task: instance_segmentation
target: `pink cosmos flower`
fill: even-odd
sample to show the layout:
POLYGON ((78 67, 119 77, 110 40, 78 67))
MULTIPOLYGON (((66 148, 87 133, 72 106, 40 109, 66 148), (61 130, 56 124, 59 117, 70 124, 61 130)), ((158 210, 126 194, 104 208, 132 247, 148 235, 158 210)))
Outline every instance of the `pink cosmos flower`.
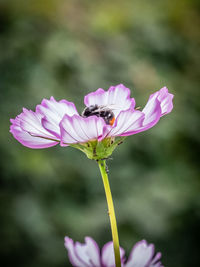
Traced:
MULTIPOLYGON (((86 243, 82 244, 78 242, 74 243, 73 240, 68 237, 65 237, 65 246, 68 251, 68 255, 72 266, 79 267, 115 267, 115 262, 113 246, 113 242, 109 242, 104 245, 101 252, 96 242, 92 238, 88 237, 85 238, 85 242, 86 243)), ((126 262, 125 256, 125 252, 123 248, 120 248, 120 252, 121 260, 122 267, 164 267, 160 261, 161 256, 161 252, 155 253, 153 244, 149 244, 144 240, 136 243, 132 249, 129 256, 128 260, 126 262)))
POLYGON ((110 87, 108 91, 105 91, 101 88, 85 96, 84 101, 86 108, 81 116, 78 112, 74 104, 65 100, 57 101, 52 97, 49 99, 43 99, 41 104, 37 105, 35 111, 28 110, 24 108, 22 113, 15 118, 10 120, 12 124, 10 130, 14 137, 22 144, 30 148, 44 148, 53 146, 59 143, 62 146, 84 143, 95 140, 101 141, 109 137, 128 136, 144 131, 154 126, 162 116, 170 112, 173 107, 172 101, 173 95, 169 93, 167 88, 164 87, 150 96, 146 105, 142 111, 135 109, 135 99, 130 97, 130 90, 120 83, 119 85, 110 87))

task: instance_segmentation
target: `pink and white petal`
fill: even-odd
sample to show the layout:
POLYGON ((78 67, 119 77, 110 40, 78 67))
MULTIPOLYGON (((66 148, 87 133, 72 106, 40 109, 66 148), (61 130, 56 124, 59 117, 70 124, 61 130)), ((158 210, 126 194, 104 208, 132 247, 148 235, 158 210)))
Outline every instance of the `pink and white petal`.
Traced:
POLYGON ((130 110, 122 111, 121 111, 116 120, 113 126, 113 127, 109 133, 108 136, 126 136, 130 135, 135 134, 140 130, 143 124, 144 118, 144 113, 141 113, 143 112, 137 110, 129 109, 130 110))
POLYGON ((94 92, 90 93, 84 97, 84 104, 89 107, 89 106, 97 104, 98 105, 106 105, 107 103, 107 92, 105 91, 101 88, 98 89, 94 92))
POLYGON ((60 139, 60 129, 58 124, 58 126, 51 121, 45 117, 44 116, 41 120, 41 123, 44 129, 47 130, 47 131, 58 139, 60 139))
POLYGON ((82 267, 86 267, 85 262, 84 262, 80 259, 76 253, 75 248, 75 247, 74 243, 72 239, 68 237, 65 237, 65 242, 64 244, 66 248, 68 251, 68 256, 71 263, 74 267, 78 267, 76 266, 82 267))
POLYGON ((161 111, 161 116, 162 116, 170 112, 173 108, 173 102, 172 102, 174 95, 168 92, 168 88, 166 87, 161 88, 159 91, 158 91, 155 93, 151 95, 149 99, 154 98, 154 97, 158 99, 160 101, 161 111))
POLYGON ((101 267, 100 256, 100 252, 98 246, 95 241, 91 238, 87 237, 85 239, 86 243, 82 244, 78 242, 77 242, 74 244, 72 239, 65 237, 65 246, 68 250, 70 261, 74 266, 83 267, 101 267))
POLYGON ((129 88, 127 88, 122 84, 120 84, 116 86, 111 86, 107 92, 108 96, 108 105, 116 105, 117 108, 121 110, 126 110, 130 108, 134 108, 135 106, 135 99, 130 97, 131 92, 129 88))
POLYGON ((110 128, 110 126, 105 124, 105 121, 101 118, 95 116, 87 117, 89 118, 84 118, 78 115, 74 115, 71 117, 67 115, 65 115, 60 124, 61 132, 61 145, 64 146, 67 144, 84 143, 91 140, 97 140, 101 141, 105 137, 108 132, 110 128))
MULTIPOLYGON (((83 266, 86 267, 96 267, 92 265, 91 266, 91 262, 89 257, 87 253, 88 249, 86 244, 82 244, 78 242, 76 242, 74 248, 75 253, 79 260, 85 264, 83 266)), ((83 265, 79 266, 81 267, 81 266, 83 265)))
POLYGON ((148 245, 146 241, 145 240, 141 240, 143 241, 138 242, 133 248, 131 252, 127 262, 125 265, 125 267, 149 267, 149 265, 153 256, 154 252, 154 248, 153 244, 148 245))
POLYGON ((41 137, 49 139, 55 139, 55 136, 51 134, 43 127, 41 123, 42 115, 31 110, 26 110, 28 109, 23 108, 23 112, 19 115, 17 116, 18 122, 21 128, 21 129, 30 134, 33 136, 41 137))
POLYGON ((85 240, 85 242, 87 246, 87 255, 89 256, 90 260, 93 265, 91 266, 100 267, 101 267, 100 252, 99 248, 97 244, 92 238, 88 237, 86 237, 85 240))
POLYGON ((159 100, 155 97, 149 99, 145 107, 142 111, 145 115, 144 121, 140 131, 144 131, 152 127, 160 120, 161 114, 161 108, 159 100))
POLYGON ((155 93, 150 96, 148 101, 146 105, 142 111, 137 111, 131 108, 125 111, 121 111, 117 117, 114 125, 108 136, 126 136, 138 133, 146 130, 154 126, 160 119, 164 115, 168 113, 172 110, 173 106, 172 101, 173 95, 168 93, 168 90, 165 86, 155 93))
POLYGON ((113 111, 115 115, 116 118, 117 116, 121 110, 126 110, 130 108, 134 108, 135 104, 135 102, 134 98, 130 98, 130 89, 126 88, 123 84, 120 84, 116 86, 111 86, 108 91, 104 91, 104 90, 100 88, 94 92, 91 93, 85 96, 84 101, 85 105, 88 106, 94 105, 96 104, 100 106, 102 105, 105 106, 110 106, 110 107, 113 111))
MULTIPOLYGON (((108 267, 115 267, 115 258, 114 254, 113 241, 112 243, 111 241, 107 243, 103 246, 102 250, 102 254, 101 258, 103 266, 108 267)), ((123 264, 124 260, 125 253, 124 249, 120 247, 120 256, 122 264, 123 264)))
POLYGON ((36 107, 36 112, 42 114, 43 118, 44 116, 46 118, 42 120, 43 125, 48 131, 52 133, 58 137, 60 137, 60 129, 59 124, 65 114, 71 116, 78 113, 74 104, 65 100, 56 101, 52 96, 50 100, 46 99, 43 99, 42 103, 36 107))
POLYGON ((11 119, 12 126, 11 124, 10 129, 10 131, 13 135, 16 140, 17 140, 23 145, 30 148, 37 149, 45 148, 57 145, 58 143, 58 142, 54 140, 50 140, 43 138, 33 136, 25 131, 20 127, 20 122, 19 118, 15 118, 17 119, 11 119))
POLYGON ((161 267, 162 265, 163 264, 159 261, 161 258, 162 254, 159 252, 158 252, 151 261, 149 267, 161 267))

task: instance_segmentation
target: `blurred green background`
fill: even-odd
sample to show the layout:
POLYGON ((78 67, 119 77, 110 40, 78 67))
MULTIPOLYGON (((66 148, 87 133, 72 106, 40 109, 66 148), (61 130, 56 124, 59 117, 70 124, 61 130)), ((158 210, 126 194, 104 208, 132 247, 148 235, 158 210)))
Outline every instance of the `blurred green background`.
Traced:
POLYGON ((64 98, 75 103, 80 112, 84 109, 83 99, 84 95, 100 87, 104 88, 121 83, 130 88, 138 106, 144 106, 150 94, 166 85, 175 96, 173 112, 161 120, 158 125, 146 132, 129 137, 113 154, 113 160, 108 162, 110 173, 110 181, 117 213, 121 246, 125 247, 127 256, 134 243, 144 238, 156 245, 156 250, 163 253, 162 261, 165 266, 178 267, 199 266, 200 183, 199 170, 199 114, 200 108, 199 99, 200 55, 199 51, 200 39, 200 2, 196 0, 177 0, 173 1, 143 0, 129 1, 112 0, 108 1, 48 0, 0 0, 0 110, 1 114, 0 149, 1 153, 0 212, 0 243, 1 263, 3 267, 59 267, 70 266, 63 244, 65 234, 82 242, 86 235, 92 236, 102 247, 111 237, 103 186, 96 162, 88 160, 85 155, 77 150, 58 146, 40 150, 34 150, 24 147, 13 138, 9 131, 9 119, 13 118, 21 112, 22 106, 32 110, 43 99, 52 96, 59 100, 64 98))

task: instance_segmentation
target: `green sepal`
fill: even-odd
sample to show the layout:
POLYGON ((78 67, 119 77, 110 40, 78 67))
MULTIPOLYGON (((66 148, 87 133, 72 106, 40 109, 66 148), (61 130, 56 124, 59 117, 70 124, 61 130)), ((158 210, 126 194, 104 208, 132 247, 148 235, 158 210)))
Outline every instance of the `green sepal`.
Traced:
POLYGON ((112 137, 108 137, 110 138, 106 138, 101 141, 96 140, 83 143, 74 144, 70 145, 70 146, 80 150, 85 153, 88 158, 90 159, 97 160, 106 159, 111 156, 111 155, 117 146, 122 143, 125 138, 126 137, 120 137, 116 139, 112 137))

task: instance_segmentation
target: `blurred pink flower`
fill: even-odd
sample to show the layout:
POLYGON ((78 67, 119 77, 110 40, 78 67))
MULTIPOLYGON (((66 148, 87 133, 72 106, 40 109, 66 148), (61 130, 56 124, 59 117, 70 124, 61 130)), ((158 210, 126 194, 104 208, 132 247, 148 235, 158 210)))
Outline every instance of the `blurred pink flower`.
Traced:
MULTIPOLYGON (((109 242, 104 245, 101 252, 96 242, 92 238, 88 237, 85 238, 85 243, 83 244, 76 242, 74 244, 73 240, 68 237, 65 237, 65 246, 68 251, 69 260, 73 266, 80 267, 115 267, 115 262, 113 246, 113 242, 109 242)), ((160 261, 161 256, 161 252, 155 253, 153 244, 149 244, 144 240, 141 241, 136 243, 132 249, 129 256, 128 260, 126 262, 125 256, 125 252, 123 248, 120 248, 121 261, 122 267, 164 267, 160 261)))
POLYGON ((59 143, 63 146, 80 143, 84 143, 95 140, 101 141, 107 137, 127 136, 135 134, 146 130, 154 126, 162 116, 170 112, 173 107, 172 101, 173 95, 169 93, 167 88, 164 87, 150 96, 146 105, 142 111, 135 109, 135 102, 134 98, 130 98, 130 90, 120 83, 119 85, 110 87, 108 91, 104 91, 103 89, 99 89, 85 96, 84 102, 87 107, 80 116, 74 104, 65 100, 57 101, 52 97, 49 99, 43 99, 42 103, 36 106, 36 112, 24 108, 22 113, 15 118, 10 120, 12 124, 10 130, 14 137, 23 145, 32 148, 44 148, 53 146, 59 143))

